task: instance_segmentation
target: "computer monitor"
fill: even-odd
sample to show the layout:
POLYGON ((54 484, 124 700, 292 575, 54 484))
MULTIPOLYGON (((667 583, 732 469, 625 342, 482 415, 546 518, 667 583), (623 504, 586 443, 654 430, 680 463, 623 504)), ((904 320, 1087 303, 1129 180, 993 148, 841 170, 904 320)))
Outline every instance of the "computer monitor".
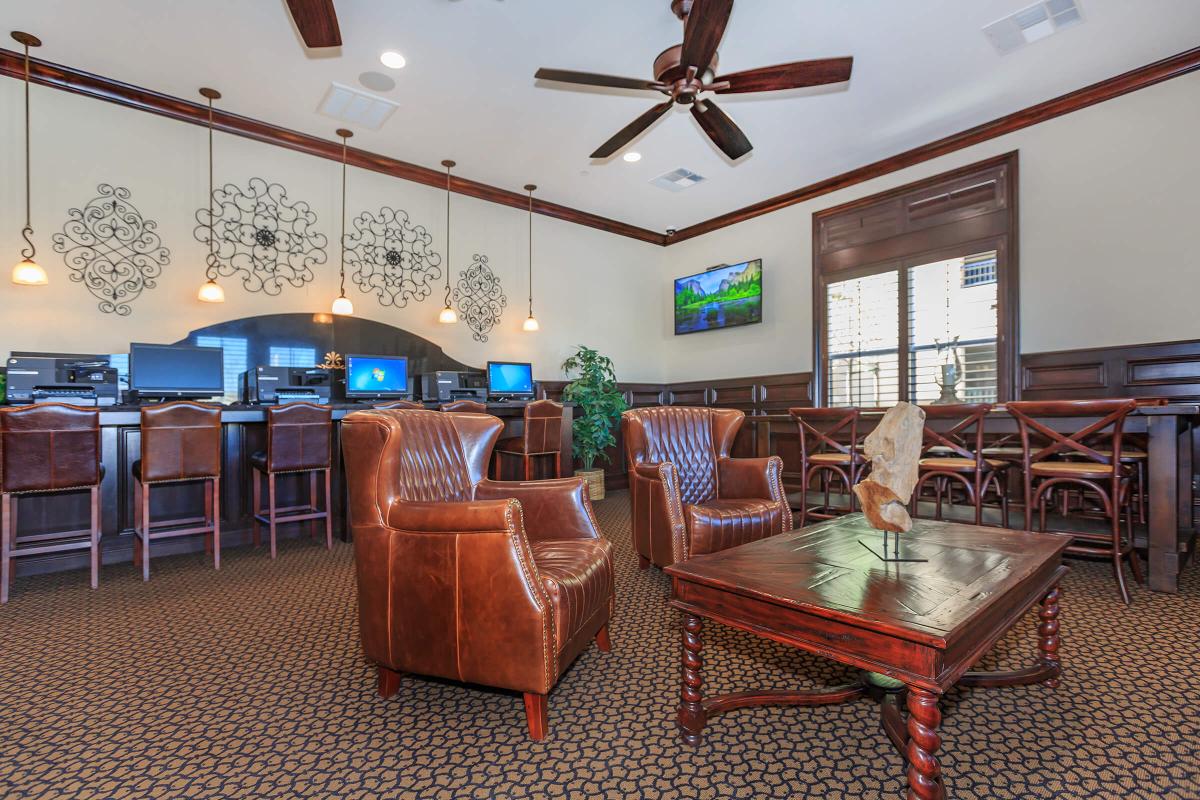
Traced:
POLYGON ((516 399, 531 399, 535 396, 532 375, 531 363, 488 361, 487 370, 488 393, 489 397, 504 397, 516 399))
POLYGON ((372 399, 405 398, 409 395, 408 381, 407 357, 399 356, 378 356, 357 354, 345 356, 346 370, 346 399, 372 399))
POLYGON ((185 345, 168 345, 131 343, 129 357, 129 386, 141 397, 166 398, 210 398, 224 394, 224 352, 222 348, 185 345))

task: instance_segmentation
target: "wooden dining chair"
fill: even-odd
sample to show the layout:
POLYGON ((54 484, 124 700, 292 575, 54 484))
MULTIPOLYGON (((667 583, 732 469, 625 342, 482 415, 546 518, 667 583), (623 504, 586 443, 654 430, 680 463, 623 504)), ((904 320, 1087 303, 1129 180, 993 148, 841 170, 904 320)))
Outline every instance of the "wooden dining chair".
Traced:
MULTIPOLYGON (((1131 492, 1132 470, 1122 462, 1124 425, 1126 418, 1138 405, 1133 399, 1106 400, 1034 401, 1013 401, 1005 404, 1006 409, 1018 422, 1024 454, 1025 528, 1033 531, 1033 512, 1038 511, 1039 530, 1046 531, 1046 510, 1054 506, 1054 492, 1073 488, 1087 490, 1094 496, 1109 524, 1109 531, 1054 531, 1073 537, 1067 554, 1110 557, 1121 596, 1126 605, 1132 603, 1123 572, 1123 562, 1128 558, 1135 580, 1143 581, 1140 560, 1133 546, 1131 492), (1053 430, 1047 420, 1070 418, 1093 420, 1069 434, 1053 430), (1087 444, 1098 436, 1106 438, 1111 448, 1106 454, 1087 444), (1066 455, 1073 456, 1071 460, 1061 459, 1066 455), (1122 511, 1125 525, 1122 533, 1122 511)), ((1070 512, 1070 507, 1065 505, 1060 511, 1070 512)))
POLYGON ((943 519, 943 497, 953 505, 955 487, 961 487, 974 511, 974 524, 982 525, 985 496, 990 489, 994 491, 1000 507, 1003 527, 1009 527, 1008 495, 1003 477, 1010 462, 985 456, 985 419, 994 406, 985 404, 921 405, 926 420, 923 432, 922 456, 919 462, 919 478, 910 503, 913 518, 917 516, 919 499, 925 486, 932 486, 935 499, 935 520, 943 519))
POLYGON ((808 518, 827 519, 856 511, 856 503, 852 488, 862 476, 867 463, 862 453, 857 431, 861 410, 857 408, 819 408, 795 407, 788 409, 788 413, 797 424, 799 434, 802 486, 799 527, 805 528, 808 518), (814 479, 820 476, 823 495, 822 505, 809 507, 807 492, 814 479), (841 484, 848 497, 848 505, 837 507, 831 505, 830 497, 832 484, 841 484))

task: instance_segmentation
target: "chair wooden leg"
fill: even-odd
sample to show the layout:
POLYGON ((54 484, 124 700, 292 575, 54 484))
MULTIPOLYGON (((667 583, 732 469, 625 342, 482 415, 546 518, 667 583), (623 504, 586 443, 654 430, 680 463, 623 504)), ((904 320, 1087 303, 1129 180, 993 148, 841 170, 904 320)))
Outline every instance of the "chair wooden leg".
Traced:
MULTIPOLYGON (((1120 534, 1121 530, 1121 505, 1120 488, 1113 490, 1111 501, 1112 549, 1113 568, 1123 602, 1127 605, 1131 605, 1131 597, 1126 584, 1123 569, 1124 558, 1122 551, 1120 534)), ((1132 514, 1132 507, 1127 507, 1128 512, 1132 514)))
POLYGON ((150 533, 151 527, 150 504, 150 484, 143 484, 141 495, 141 508, 142 528, 141 545, 142 549, 141 556, 141 561, 143 581, 148 581, 150 572, 150 533))
POLYGON ((651 560, 644 556, 640 555, 638 557, 638 566, 640 570, 644 570, 649 568, 651 564, 651 560))
POLYGON ((133 551, 132 555, 134 568, 140 568, 141 564, 140 533, 141 529, 141 517, 142 505, 141 501, 142 485, 135 477, 134 482, 134 530, 133 551))
POLYGON ((398 692, 400 685, 401 673, 380 665, 377 668, 377 692, 381 698, 387 699, 393 696, 398 692))
POLYGON ((252 532, 253 546, 257 549, 260 545, 260 523, 258 516, 261 512, 261 488, 262 474, 256 469, 252 469, 252 532))
MULTIPOLYGON (((318 509, 317 504, 317 471, 309 471, 309 506, 311 511, 315 513, 318 509)), ((317 519, 309 519, 310 540, 315 540, 316 536, 316 529, 317 519)))
POLYGON ((277 554, 277 545, 276 534, 277 530, 276 511, 276 473, 272 472, 268 472, 268 511, 270 546, 270 556, 274 560, 277 554))
POLYGON ((210 489, 212 497, 211 503, 212 507, 212 519, 211 523, 213 527, 212 538, 214 569, 220 570, 220 500, 219 493, 220 483, 219 478, 215 477, 210 481, 210 489))
POLYGON ((531 469, 532 465, 532 461, 530 456, 527 454, 523 456, 524 468, 524 480, 529 482, 532 478, 532 474, 531 469))
POLYGON ((332 550, 332 515, 331 492, 331 469, 324 470, 325 488, 325 513, 326 543, 327 549, 332 550))
MULTIPOLYGON (((211 527, 213 523, 213 505, 214 499, 211 489, 211 480, 206 480, 204 488, 204 501, 205 505, 204 518, 204 525, 211 527)), ((205 554, 211 556, 213 553, 213 534, 210 532, 205 534, 205 554)))
POLYGON ((91 515, 90 538, 91 584, 92 589, 98 588, 98 584, 100 565, 100 526, 99 485, 92 487, 90 493, 90 507, 91 515))
POLYGON ((607 625, 604 625, 596 634, 595 638, 598 648, 602 651, 607 652, 611 652, 611 642, 607 625))
POLYGON ((8 493, 3 493, 0 503, 0 603, 7 603, 9 598, 9 590, 11 578, 12 555, 11 550, 13 519, 13 496, 8 493))
POLYGON ((530 739, 537 741, 543 740, 546 736, 548 731, 547 716, 548 709, 547 694, 524 693, 524 702, 530 739))

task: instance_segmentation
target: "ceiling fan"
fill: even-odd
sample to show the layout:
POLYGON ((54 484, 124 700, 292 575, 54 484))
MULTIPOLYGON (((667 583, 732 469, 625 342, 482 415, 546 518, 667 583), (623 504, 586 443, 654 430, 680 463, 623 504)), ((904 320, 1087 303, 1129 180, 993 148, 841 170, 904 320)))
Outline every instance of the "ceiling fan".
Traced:
POLYGON ((310 48, 323 48, 340 46, 342 42, 333 0, 286 0, 290 13, 306 46, 310 48))
POLYGON ((653 107, 622 129, 591 154, 591 158, 607 158, 621 149, 667 112, 673 104, 690 105, 692 115, 712 141, 731 159, 738 159, 752 149, 751 143, 734 122, 713 101, 699 97, 704 91, 719 94, 774 91, 842 82, 850 78, 853 59, 848 57, 795 62, 717 76, 717 52, 733 7, 733 0, 671 0, 671 11, 684 22, 684 39, 682 44, 667 48, 654 60, 653 81, 566 70, 540 69, 534 74, 537 79, 592 86, 655 91, 668 95, 669 99, 653 107))

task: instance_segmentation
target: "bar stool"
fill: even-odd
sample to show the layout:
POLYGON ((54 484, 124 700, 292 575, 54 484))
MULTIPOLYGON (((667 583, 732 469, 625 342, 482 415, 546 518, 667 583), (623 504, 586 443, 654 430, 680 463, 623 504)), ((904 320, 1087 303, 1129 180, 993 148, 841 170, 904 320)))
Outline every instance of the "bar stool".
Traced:
POLYGON ((185 401, 142 407, 140 414, 141 438, 140 459, 132 464, 135 491, 134 566, 141 566, 143 581, 150 579, 150 544, 153 540, 200 534, 206 535, 206 552, 212 554, 215 570, 220 568, 220 515, 219 488, 221 457, 221 410, 219 406, 185 401), (152 521, 150 510, 151 487, 160 485, 195 481, 204 481, 204 515, 200 517, 152 521))
MULTIPOLYGON (((330 407, 303 402, 297 402, 286 405, 266 408, 268 442, 266 451, 255 453, 251 458, 253 486, 253 534, 255 547, 259 544, 260 526, 263 522, 269 526, 271 558, 276 559, 276 529, 279 524, 325 519, 327 549, 332 549, 331 486, 331 451, 332 411, 330 407), (309 504, 277 507, 276 479, 279 474, 309 473, 309 504), (317 473, 324 473, 325 493, 324 511, 318 508, 317 473), (268 502, 266 513, 262 513, 261 490, 264 473, 268 483, 268 502)), ((315 527, 309 532, 315 537, 315 527)))
POLYGON ((45 403, 0 411, 0 579, 0 604, 8 601, 14 559, 25 556, 85 549, 90 551, 92 588, 97 588, 100 565, 100 514, 99 485, 104 473, 101 459, 98 411, 59 403, 45 403), (76 492, 90 491, 91 522, 88 529, 38 533, 21 537, 17 535, 17 500, 24 495, 76 492))
POLYGON ((382 410, 391 409, 424 409, 425 407, 423 403, 417 401, 405 400, 397 400, 373 404, 373 408, 382 410))
POLYGON ((440 412, 451 413, 474 413, 487 414, 487 406, 483 403, 467 399, 461 399, 441 404, 439 408, 440 412))
POLYGON ((1046 531, 1046 508, 1053 505, 1053 492, 1074 487, 1089 490, 1099 501, 1110 528, 1108 532, 1080 531, 1054 531, 1072 537, 1072 543, 1066 550, 1067 554, 1110 557, 1124 604, 1132 603, 1121 568, 1127 556, 1136 581, 1143 581, 1140 560, 1133 546, 1131 489, 1133 473, 1122 462, 1122 437, 1125 418, 1137 407, 1136 400, 1044 401, 1017 401, 1006 403, 1006 409, 1018 421, 1024 450, 1025 530, 1033 530, 1032 516, 1035 507, 1039 514, 1039 530, 1046 531), (1051 429, 1043 420, 1055 418, 1090 418, 1094 421, 1072 434, 1064 434, 1051 429), (1106 437, 1112 451, 1107 456, 1085 443, 1098 436, 1106 437), (1078 460, 1054 460, 1058 455, 1074 455, 1078 460), (1124 538, 1121 528, 1123 510, 1126 526, 1124 538))
POLYGON ((524 410, 524 430, 521 436, 502 439, 496 444, 494 460, 495 477, 501 478, 502 456, 518 457, 522 459, 524 480, 530 480, 532 476, 531 464, 534 457, 553 456, 553 478, 560 477, 561 436, 563 411, 563 404, 547 399, 527 403, 524 410))
POLYGON ((792 407, 787 412, 798 425, 802 482, 799 528, 805 527, 810 516, 816 519, 827 519, 854 512, 856 506, 852 488, 864 474, 867 464, 858 438, 857 427, 861 411, 857 408, 822 408, 792 407), (846 507, 835 507, 830 504, 830 488, 831 478, 843 483, 850 498, 846 507), (807 493, 812 480, 820 475, 823 493, 823 504, 809 508, 807 493))
POLYGON ((919 461, 919 478, 912 495, 911 510, 915 519, 922 489, 929 480, 933 482, 936 504, 935 520, 942 520, 943 496, 953 505, 953 488, 960 484, 974 508, 974 525, 981 525, 985 494, 994 488, 1002 513, 1002 527, 1009 527, 1008 495, 1003 477, 1010 463, 1002 459, 985 457, 985 419, 994 406, 990 404, 921 405, 926 417, 923 433, 922 457, 919 461), (938 431, 929 424, 929 420, 945 420, 950 427, 944 431, 938 431))

